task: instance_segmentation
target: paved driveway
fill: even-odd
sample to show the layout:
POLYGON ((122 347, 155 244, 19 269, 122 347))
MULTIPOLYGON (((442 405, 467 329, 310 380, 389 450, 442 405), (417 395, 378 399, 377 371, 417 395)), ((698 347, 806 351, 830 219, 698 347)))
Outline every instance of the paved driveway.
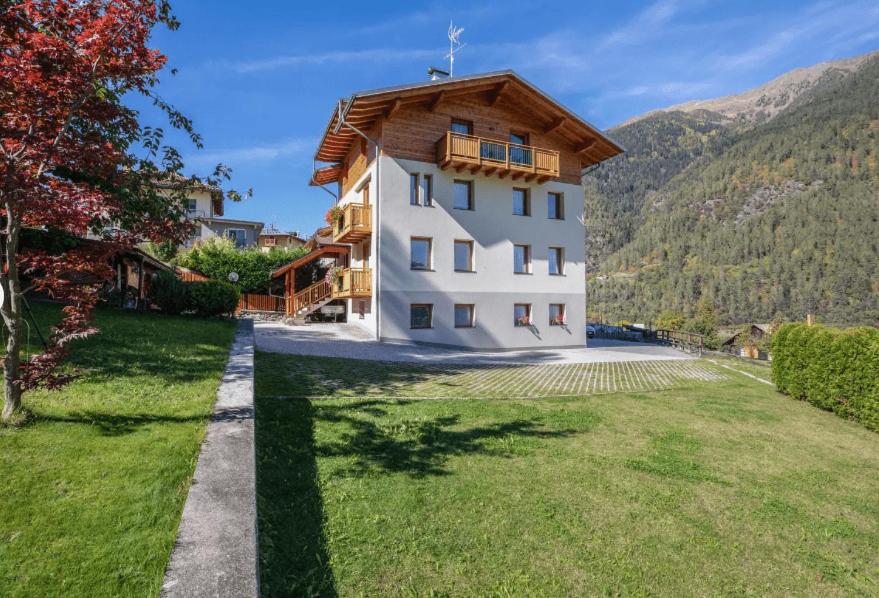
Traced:
POLYGON ((445 363, 465 365, 488 364, 494 365, 515 364, 569 364, 680 360, 694 358, 670 347, 601 339, 589 339, 588 347, 548 350, 531 350, 500 352, 492 351, 474 351, 399 343, 377 342, 366 329, 356 324, 313 324, 293 326, 271 321, 257 321, 255 327, 257 348, 263 351, 290 354, 348 358, 364 360, 417 363, 445 363))

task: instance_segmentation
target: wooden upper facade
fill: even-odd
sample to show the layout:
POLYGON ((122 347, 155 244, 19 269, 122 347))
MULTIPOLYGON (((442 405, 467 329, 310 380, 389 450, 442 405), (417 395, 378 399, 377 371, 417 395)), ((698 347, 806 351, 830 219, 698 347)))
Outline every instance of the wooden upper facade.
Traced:
POLYGON ((542 182, 552 179, 579 185, 582 169, 622 153, 622 148, 599 131, 511 71, 454 78, 354 94, 337 105, 314 159, 331 164, 316 171, 311 182, 315 184, 339 183, 345 194, 357 180, 374 157, 375 148, 349 127, 340 124, 340 117, 381 144, 383 154, 396 158, 438 163, 439 167, 517 180, 542 182))

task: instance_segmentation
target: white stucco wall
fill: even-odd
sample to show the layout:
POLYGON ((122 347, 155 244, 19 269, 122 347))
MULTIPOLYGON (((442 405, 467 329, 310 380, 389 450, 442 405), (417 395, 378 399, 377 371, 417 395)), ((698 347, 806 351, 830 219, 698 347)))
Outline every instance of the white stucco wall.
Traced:
MULTIPOLYGON (((357 268, 367 267, 372 269, 372 279, 373 296, 365 298, 346 299, 349 320, 355 320, 375 333, 377 324, 375 304, 376 300, 375 290, 376 286, 376 249, 377 239, 375 234, 368 236, 366 241, 353 245, 350 256, 350 266, 357 268), (369 247, 368 256, 364 260, 363 243, 367 243, 369 247)), ((373 231, 378 230, 376 224, 377 213, 376 206, 376 188, 377 180, 375 176, 377 162, 374 160, 349 191, 340 198, 340 207, 349 203, 362 203, 362 190, 365 185, 369 186, 370 203, 372 207, 373 231)))
POLYGON ((380 230, 380 256, 373 247, 372 255, 380 258, 381 339, 404 340, 473 347, 509 349, 535 347, 582 346, 585 342, 585 281, 584 230, 578 219, 583 209, 583 194, 581 186, 549 181, 540 185, 451 170, 442 171, 434 164, 380 157, 380 230), (409 173, 433 174, 434 207, 411 206, 409 199, 409 173), (410 237, 430 237, 433 241, 433 271, 410 270, 410 237), (475 273, 454 272, 454 240, 473 240, 474 246, 475 273), (474 181, 475 211, 456 210, 452 206, 453 182, 457 179, 474 181), (433 304, 433 328, 410 330, 410 308, 411 303, 433 304), (531 245, 532 274, 513 274, 513 244, 531 245), (512 215, 512 187, 527 187, 531 193, 531 216, 512 215), (475 304, 475 328, 454 328, 454 307, 455 303, 475 304), (550 247, 565 247, 565 267, 563 276, 548 275, 547 255, 550 247), (547 192, 563 192, 565 220, 547 219, 547 192), (534 327, 515 327, 513 313, 514 303, 531 303, 534 327), (549 325, 549 303, 565 303, 567 327, 549 325))

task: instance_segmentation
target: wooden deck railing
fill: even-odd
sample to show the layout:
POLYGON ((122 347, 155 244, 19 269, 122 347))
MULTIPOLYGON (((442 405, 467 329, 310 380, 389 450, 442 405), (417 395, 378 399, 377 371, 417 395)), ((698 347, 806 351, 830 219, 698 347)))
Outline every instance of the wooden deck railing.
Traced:
POLYGON ((660 329, 654 331, 656 342, 667 344, 679 349, 689 352, 697 353, 701 356, 705 347, 703 335, 695 333, 681 331, 660 329))
POLYGON ((265 294, 247 293, 242 293, 239 300, 237 311, 253 311, 276 312, 284 312, 285 308, 285 298, 265 294))
POLYGON ((288 298, 287 315, 296 314, 302 309, 319 302, 331 296, 331 286, 328 281, 322 280, 298 292, 290 298, 288 298))
POLYGON ((341 214, 334 225, 333 236, 334 241, 338 242, 355 241, 360 240, 371 234, 371 206, 358 203, 350 203, 343 206, 341 214))
POLYGON ((535 176, 556 177, 560 176, 559 163, 559 152, 535 147, 457 133, 447 132, 437 145, 437 160, 440 165, 454 163, 471 164, 503 172, 515 172, 530 173, 535 176))
POLYGON ((334 298, 367 297, 371 296, 371 269, 367 268, 346 268, 342 272, 332 290, 332 294, 334 298))

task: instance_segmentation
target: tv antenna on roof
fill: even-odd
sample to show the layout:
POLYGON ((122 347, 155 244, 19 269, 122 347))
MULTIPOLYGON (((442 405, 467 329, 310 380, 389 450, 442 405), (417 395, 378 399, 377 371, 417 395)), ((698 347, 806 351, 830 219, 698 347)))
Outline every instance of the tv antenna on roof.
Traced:
POLYGON ((465 47, 466 43, 462 44, 460 41, 460 36, 463 32, 465 28, 454 26, 452 21, 450 21, 450 25, 448 31, 448 38, 450 42, 450 51, 446 58, 450 60, 449 77, 453 76, 455 53, 465 47))

